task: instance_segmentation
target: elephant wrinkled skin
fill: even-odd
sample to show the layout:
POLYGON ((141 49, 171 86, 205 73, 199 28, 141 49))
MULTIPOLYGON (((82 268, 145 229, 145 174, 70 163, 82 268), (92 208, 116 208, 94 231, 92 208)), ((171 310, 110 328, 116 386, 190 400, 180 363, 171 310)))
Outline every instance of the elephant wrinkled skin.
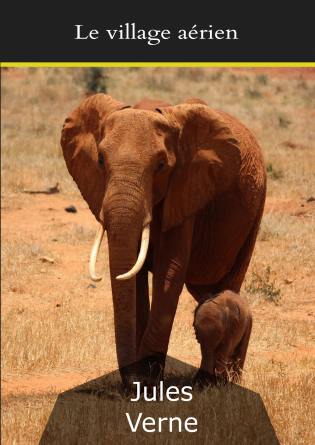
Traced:
POLYGON ((206 295, 196 309, 195 313, 194 326, 196 337, 201 346, 202 358, 201 366, 196 378, 203 383, 208 379, 210 383, 214 384, 217 382, 217 378, 221 381, 231 381, 235 382, 240 379, 245 360, 252 327, 252 317, 250 309, 246 301, 237 294, 231 291, 225 291, 216 296, 206 295))
MULTIPOLYGON (((79 105, 64 122, 61 139, 64 157, 69 171, 100 225, 99 239, 107 232, 113 300, 117 357, 123 380, 126 387, 138 377, 142 382, 151 373, 151 383, 156 381, 163 365, 179 297, 184 285, 198 303, 207 292, 213 295, 228 289, 238 293, 250 261, 263 212, 266 190, 266 171, 261 149, 250 131, 233 117, 221 111, 214 111, 199 99, 190 98, 175 106, 163 102, 146 99, 131 107, 103 94, 96 94, 79 105), (148 288, 148 271, 153 272, 153 291, 151 309, 148 288), (136 368, 132 363, 141 359, 142 364, 136 368), (141 244, 141 258, 137 260, 141 244)), ((99 244, 93 247, 91 273, 92 277, 99 244)))

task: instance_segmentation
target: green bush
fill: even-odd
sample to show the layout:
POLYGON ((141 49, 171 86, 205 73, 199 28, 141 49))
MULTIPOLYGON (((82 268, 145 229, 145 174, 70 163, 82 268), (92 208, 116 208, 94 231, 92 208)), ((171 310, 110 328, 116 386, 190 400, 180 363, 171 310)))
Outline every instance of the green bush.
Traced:
POLYGON ((259 90, 255 89, 246 88, 245 93, 245 97, 252 99, 262 98, 262 94, 259 90))
POLYGON ((288 127, 292 122, 280 116, 279 119, 279 126, 284 128, 288 128, 288 127))
POLYGON ((83 73, 83 82, 87 90, 87 92, 96 94, 101 93, 107 94, 107 87, 108 77, 106 73, 106 69, 98 67, 90 67, 92 68, 85 69, 83 73))
POLYGON ((263 296, 266 301, 271 302, 278 304, 280 299, 281 299, 280 295, 281 291, 280 289, 276 289, 275 284, 275 279, 270 283, 270 265, 265 270, 263 275, 260 275, 254 272, 252 274, 252 278, 251 282, 247 285, 245 285, 245 291, 251 294, 258 294, 263 296))
POLYGON ((267 75, 263 74, 259 74, 261 75, 257 75, 256 78, 257 83, 261 84, 262 85, 267 85, 268 81, 268 79, 267 75))
POLYGON ((282 171, 280 170, 275 170, 273 167, 272 163, 266 163, 266 170, 269 175, 270 178, 275 180, 282 179, 284 176, 282 171))

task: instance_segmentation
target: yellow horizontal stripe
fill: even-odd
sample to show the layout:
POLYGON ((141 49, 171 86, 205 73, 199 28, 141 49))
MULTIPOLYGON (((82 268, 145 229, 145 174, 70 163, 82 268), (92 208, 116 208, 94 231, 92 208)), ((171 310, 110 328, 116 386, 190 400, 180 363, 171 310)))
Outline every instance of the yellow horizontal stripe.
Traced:
POLYGON ((315 67, 315 62, 173 62, 169 63, 165 62, 90 62, 1 62, 1 67, 315 67))

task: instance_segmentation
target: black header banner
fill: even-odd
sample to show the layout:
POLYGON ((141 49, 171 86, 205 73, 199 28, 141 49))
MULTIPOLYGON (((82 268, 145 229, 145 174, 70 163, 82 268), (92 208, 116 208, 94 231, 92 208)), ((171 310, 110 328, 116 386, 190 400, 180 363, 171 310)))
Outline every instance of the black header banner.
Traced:
POLYGON ((1 61, 6 62, 180 62, 294 62, 302 63, 314 61, 315 29, 309 2, 302 1, 291 5, 281 2, 190 1, 174 2, 167 1, 153 2, 149 1, 133 2, 118 1, 110 2, 81 1, 75 2, 43 2, 38 0, 30 2, 7 2, 2 6, 1 21, 1 61))

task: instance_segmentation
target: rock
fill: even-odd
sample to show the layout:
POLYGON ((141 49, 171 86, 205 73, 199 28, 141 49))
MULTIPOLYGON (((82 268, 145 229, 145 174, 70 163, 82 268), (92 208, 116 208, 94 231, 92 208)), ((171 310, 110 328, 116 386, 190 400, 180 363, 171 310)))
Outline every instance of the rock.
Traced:
POLYGON ((281 144, 284 146, 294 149, 305 149, 305 146, 301 145, 303 144, 294 143, 290 141, 285 141, 281 144))
POLYGON ((41 257, 40 260, 43 262, 48 262, 52 264, 53 264, 55 260, 54 259, 50 257, 44 256, 45 257, 41 257))
POLYGON ((306 215, 306 212, 304 211, 297 211, 299 212, 290 213, 291 216, 295 216, 297 217, 306 215))
POLYGON ((91 284, 87 287, 90 288, 94 288, 92 289, 97 288, 97 286, 93 284, 91 284))
POLYGON ((26 190, 22 191, 22 193, 35 194, 52 194, 59 193, 59 185, 58 182, 55 186, 46 188, 45 190, 26 190))
POLYGON ((59 183, 56 183, 56 185, 52 187, 49 187, 45 190, 50 194, 60 193, 59 192, 59 183))
POLYGON ((315 198, 314 197, 310 197, 309 200, 308 198, 306 202, 311 202, 315 201, 315 198))
POLYGON ((77 208, 76 210, 75 206, 71 205, 67 207, 66 206, 65 211, 66 211, 70 213, 77 213, 77 208))

